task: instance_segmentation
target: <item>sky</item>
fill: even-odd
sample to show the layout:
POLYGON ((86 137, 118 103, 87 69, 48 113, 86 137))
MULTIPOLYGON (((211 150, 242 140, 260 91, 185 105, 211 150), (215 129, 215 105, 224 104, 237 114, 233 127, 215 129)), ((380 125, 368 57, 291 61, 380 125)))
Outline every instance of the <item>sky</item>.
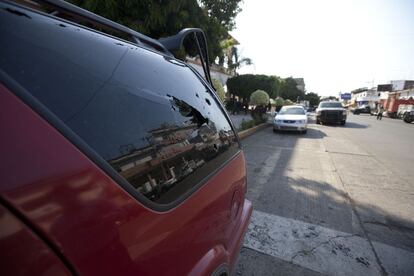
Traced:
POLYGON ((254 64, 239 69, 240 74, 250 73, 257 74, 276 75, 282 77, 304 77, 307 92, 315 92, 321 95, 336 95, 340 92, 348 92, 360 87, 369 87, 387 83, 393 80, 414 79, 414 0, 257 0, 245 0, 241 5, 242 11, 236 16, 236 28, 230 33, 240 42, 238 55, 251 58, 254 64))

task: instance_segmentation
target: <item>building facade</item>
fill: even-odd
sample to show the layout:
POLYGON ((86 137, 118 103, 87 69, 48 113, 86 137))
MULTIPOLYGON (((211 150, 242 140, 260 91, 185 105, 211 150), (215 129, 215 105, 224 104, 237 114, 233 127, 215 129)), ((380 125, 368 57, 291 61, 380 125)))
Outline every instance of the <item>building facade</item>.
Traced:
POLYGON ((384 92, 378 92, 376 87, 374 87, 370 89, 366 88, 358 89, 351 92, 352 93, 351 102, 357 105, 358 106, 368 106, 372 109, 375 109, 380 101, 381 95, 384 92))
POLYGON ((414 88, 414 80, 393 80, 392 82, 391 80, 392 90, 392 91, 396 91, 407 90, 413 88, 414 88))

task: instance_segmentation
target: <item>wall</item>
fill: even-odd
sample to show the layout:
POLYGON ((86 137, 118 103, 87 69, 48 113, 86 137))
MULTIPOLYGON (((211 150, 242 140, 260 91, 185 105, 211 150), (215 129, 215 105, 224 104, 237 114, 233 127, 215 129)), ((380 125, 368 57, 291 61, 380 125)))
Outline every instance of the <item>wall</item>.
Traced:
POLYGON ((403 99, 409 99, 411 96, 414 100, 414 87, 413 89, 409 89, 401 91, 400 92, 400 97, 398 98, 403 99))
MULTIPOLYGON (((214 68, 216 66, 211 66, 210 70, 210 74, 212 79, 216 79, 220 81, 223 86, 225 86, 227 81, 227 79, 232 77, 232 75, 228 74, 214 68)), ((187 63, 195 69, 200 73, 200 75, 204 77, 205 73, 204 75, 203 67, 199 64, 196 62, 191 60, 187 60, 187 63)))

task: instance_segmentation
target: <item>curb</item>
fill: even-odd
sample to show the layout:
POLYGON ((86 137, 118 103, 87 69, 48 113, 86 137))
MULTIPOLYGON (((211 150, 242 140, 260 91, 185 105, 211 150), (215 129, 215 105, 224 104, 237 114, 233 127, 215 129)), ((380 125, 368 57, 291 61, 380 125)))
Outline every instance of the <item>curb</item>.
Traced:
POLYGON ((267 123, 263 123, 261 124, 246 130, 238 132, 238 135, 241 140, 249 136, 258 131, 267 127, 271 126, 271 124, 267 123))

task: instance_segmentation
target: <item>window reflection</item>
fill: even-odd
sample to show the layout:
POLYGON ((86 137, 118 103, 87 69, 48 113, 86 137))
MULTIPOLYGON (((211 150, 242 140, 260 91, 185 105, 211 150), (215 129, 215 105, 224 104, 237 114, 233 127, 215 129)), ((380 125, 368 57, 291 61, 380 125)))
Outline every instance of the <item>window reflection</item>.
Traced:
MULTIPOLYGON (((162 200, 164 194, 170 194, 174 197, 180 194, 168 192, 183 180, 189 177, 196 171, 207 163, 214 160, 217 156, 227 151, 232 144, 237 151, 237 147, 234 143, 235 138, 233 132, 228 130, 218 129, 214 122, 205 117, 196 109, 184 101, 172 96, 168 96, 170 99, 171 109, 178 113, 187 120, 180 125, 173 121, 162 123, 158 128, 150 130, 145 138, 148 142, 148 146, 137 149, 130 145, 123 145, 121 152, 129 152, 119 157, 108 162, 141 193, 151 200, 156 201, 162 200)), ((222 161, 216 159, 216 163, 222 161)), ((191 183, 194 185, 198 183, 191 183)))

